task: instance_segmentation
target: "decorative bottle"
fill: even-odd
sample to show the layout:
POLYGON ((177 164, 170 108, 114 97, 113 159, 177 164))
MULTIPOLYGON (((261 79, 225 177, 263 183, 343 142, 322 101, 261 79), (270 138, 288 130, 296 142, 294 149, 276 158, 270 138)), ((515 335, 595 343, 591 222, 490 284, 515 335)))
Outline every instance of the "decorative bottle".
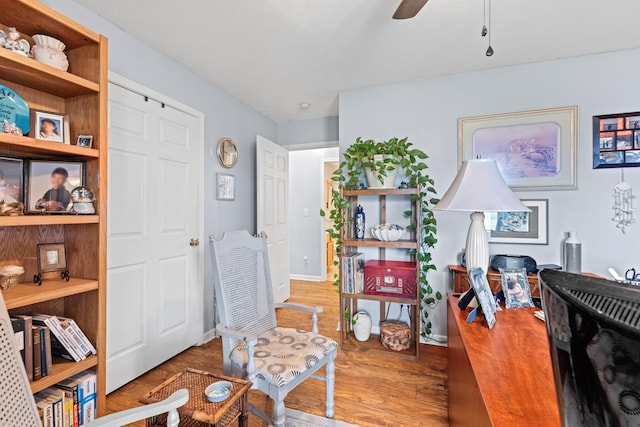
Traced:
POLYGON ((581 244, 578 240, 576 236, 576 232, 569 232, 569 236, 565 239, 563 247, 564 257, 564 270, 570 273, 581 274, 582 270, 581 263, 581 244))
POLYGON ((365 214, 362 206, 358 205, 354 220, 354 225, 355 235, 356 239, 364 239, 365 235, 365 214))

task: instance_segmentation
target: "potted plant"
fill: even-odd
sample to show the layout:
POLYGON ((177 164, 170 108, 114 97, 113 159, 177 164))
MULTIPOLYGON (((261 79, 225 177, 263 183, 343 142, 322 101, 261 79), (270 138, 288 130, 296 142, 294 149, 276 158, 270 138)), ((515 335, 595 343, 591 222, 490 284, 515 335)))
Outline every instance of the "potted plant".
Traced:
MULTIPOLYGON (((427 339, 432 335, 429 313, 442 298, 442 293, 434 291, 428 280, 428 272, 437 269, 432 261, 431 251, 437 242, 436 235, 436 219, 431 209, 439 200, 431 196, 436 194, 433 180, 427 173, 428 167, 424 161, 429 157, 422 151, 413 147, 406 137, 402 139, 395 138, 377 143, 372 140, 364 140, 360 138, 343 152, 344 159, 331 178, 338 183, 338 190, 332 191, 332 208, 328 213, 333 225, 327 231, 336 242, 336 252, 338 259, 341 259, 342 243, 341 231, 352 218, 346 218, 345 214, 350 206, 348 198, 342 197, 342 189, 363 189, 367 187, 360 179, 363 168, 370 168, 374 176, 374 181, 383 183, 389 173, 403 168, 406 179, 401 184, 401 188, 419 188, 418 193, 411 196, 412 200, 420 202, 416 218, 412 209, 403 213, 412 223, 406 228, 410 231, 419 231, 419 249, 410 249, 409 253, 415 256, 418 263, 420 282, 419 288, 421 304, 421 335, 427 339), (374 155, 383 155, 382 159, 375 160, 374 155)), ((334 285, 340 287, 339 275, 335 275, 334 285)), ((321 209, 320 215, 324 217, 328 214, 321 209)), ((336 266, 340 263, 335 261, 336 266)))

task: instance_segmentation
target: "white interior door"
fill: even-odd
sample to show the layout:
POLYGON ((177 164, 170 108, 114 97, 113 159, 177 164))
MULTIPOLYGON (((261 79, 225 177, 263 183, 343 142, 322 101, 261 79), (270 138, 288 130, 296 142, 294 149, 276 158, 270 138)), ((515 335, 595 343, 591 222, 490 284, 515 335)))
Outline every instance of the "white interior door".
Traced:
POLYGON ((288 222, 288 185, 288 150, 261 136, 257 136, 257 232, 266 232, 274 297, 274 302, 282 302, 288 299, 290 295, 290 280, 288 222))
POLYGON ((202 203, 202 117, 184 112, 111 83, 109 87, 109 177, 107 304, 107 393, 112 391, 199 341, 202 333, 202 246, 190 245, 191 239, 200 239, 202 203))

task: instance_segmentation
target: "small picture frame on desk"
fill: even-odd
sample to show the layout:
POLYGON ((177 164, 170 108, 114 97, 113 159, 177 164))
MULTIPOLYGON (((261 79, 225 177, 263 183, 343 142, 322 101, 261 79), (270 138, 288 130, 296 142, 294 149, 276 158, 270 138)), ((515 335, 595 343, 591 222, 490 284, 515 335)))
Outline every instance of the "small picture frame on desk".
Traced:
POLYGON ((88 148, 92 148, 93 142, 93 136, 91 135, 78 135, 78 136, 76 140, 76 145, 80 147, 88 148))
POLYGON ((502 277, 502 286, 504 295, 505 305, 507 309, 516 308, 531 308, 535 307, 531 296, 530 285, 528 281, 526 269, 522 268, 523 269, 499 269, 502 277))
POLYGON ((495 313, 497 310, 497 305, 487 279, 485 272, 480 268, 474 268, 469 274, 469 278, 474 292, 479 304, 478 308, 474 309, 467 319, 467 322, 472 322, 479 308, 481 308, 487 322, 489 329, 492 329, 496 322, 495 313))

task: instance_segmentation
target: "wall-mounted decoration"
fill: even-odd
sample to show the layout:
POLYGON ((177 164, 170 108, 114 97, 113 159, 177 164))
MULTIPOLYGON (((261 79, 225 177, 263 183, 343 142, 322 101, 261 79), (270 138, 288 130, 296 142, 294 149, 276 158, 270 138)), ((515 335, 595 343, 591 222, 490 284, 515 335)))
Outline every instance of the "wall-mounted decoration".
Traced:
POLYGON ((60 278, 69 282, 70 277, 67 264, 66 245, 63 243, 49 243, 45 244, 37 244, 37 261, 38 273, 34 277, 34 283, 42 284, 42 274, 54 272, 60 272, 60 278))
POLYGON ((53 113, 32 110, 31 115, 32 127, 33 125, 32 133, 33 137, 40 140, 63 143, 68 143, 68 139, 65 130, 69 127, 65 122, 65 116, 53 113))
POLYGON ((640 112, 634 112, 630 113, 624 113, 607 115, 593 116, 593 169, 604 168, 636 167, 640 165, 640 112))
POLYGON ((235 200, 235 176, 230 174, 217 173, 216 176, 217 200, 221 200, 230 201, 235 200))
POLYGON ((634 197, 632 192, 632 188, 630 184, 624 181, 624 168, 621 172, 621 180, 614 186, 614 200, 612 221, 616 222, 616 227, 620 229, 624 235, 626 228, 635 222, 633 215, 633 201, 634 197))
POLYGON ((548 245, 548 199, 522 199, 522 202, 532 211, 528 212, 485 212, 485 228, 490 231, 489 236, 489 243, 525 244, 548 245))
POLYGON ((513 190, 559 190, 576 189, 577 161, 577 106, 572 106, 483 116, 458 118, 458 155, 459 165, 465 160, 481 157, 495 159, 505 180, 513 190))
POLYGON ((217 155, 218 159, 222 166, 227 168, 231 168, 237 163, 238 157, 238 152, 237 147, 235 143, 231 138, 226 137, 219 140, 217 147, 217 155))
POLYGON ((9 133, 20 136, 29 134, 30 126, 30 111, 28 105, 17 93, 7 86, 0 84, 0 122, 2 125, 0 132, 9 133))
POLYGON ((93 136, 91 135, 78 135, 76 142, 76 145, 82 147, 88 148, 92 148, 93 140, 93 136))
POLYGON ((69 213, 72 206, 71 190, 77 187, 84 185, 84 163, 77 161, 37 161, 33 160, 29 162, 29 169, 27 183, 27 212, 32 213, 69 213))

